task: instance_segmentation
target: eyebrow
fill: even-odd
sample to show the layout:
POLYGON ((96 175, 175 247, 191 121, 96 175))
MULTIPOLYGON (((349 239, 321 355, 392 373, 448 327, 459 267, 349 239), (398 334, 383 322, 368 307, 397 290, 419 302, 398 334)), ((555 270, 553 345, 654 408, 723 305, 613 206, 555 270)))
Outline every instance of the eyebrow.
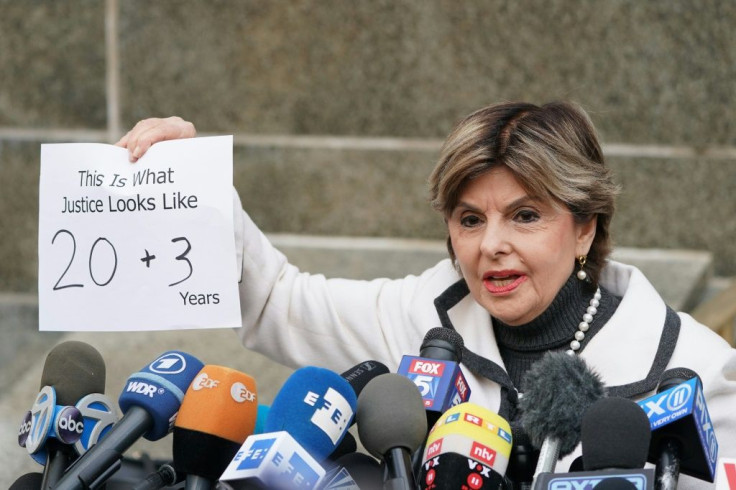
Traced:
MULTIPOLYGON (((525 195, 521 197, 516 199, 509 203, 505 206, 504 211, 508 211, 529 203, 538 203, 540 200, 535 199, 528 195, 525 195)), ((464 201, 459 201, 455 207, 455 209, 462 207, 466 209, 471 211, 475 211, 479 212, 481 210, 479 208, 464 201)))

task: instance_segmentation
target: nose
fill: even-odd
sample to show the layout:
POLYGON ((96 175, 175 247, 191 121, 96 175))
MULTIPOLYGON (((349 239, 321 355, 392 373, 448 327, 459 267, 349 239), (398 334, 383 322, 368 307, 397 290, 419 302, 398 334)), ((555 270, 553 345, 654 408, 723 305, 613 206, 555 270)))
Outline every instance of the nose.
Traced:
POLYGON ((483 255, 492 258, 502 255, 510 254, 512 249, 511 244, 508 238, 509 234, 498 224, 487 222, 480 245, 480 250, 483 255))

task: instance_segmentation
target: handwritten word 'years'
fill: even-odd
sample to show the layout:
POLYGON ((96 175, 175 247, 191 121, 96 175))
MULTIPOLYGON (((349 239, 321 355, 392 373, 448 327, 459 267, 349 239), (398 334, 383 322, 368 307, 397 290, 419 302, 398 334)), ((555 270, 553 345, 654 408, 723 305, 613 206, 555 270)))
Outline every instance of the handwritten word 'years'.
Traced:
MULTIPOLYGON (((136 186, 162 184, 174 184, 174 170, 170 167, 166 170, 155 171, 145 168, 134 173, 132 179, 132 186, 136 186)), ((103 186, 105 182, 105 175, 96 171, 80 170, 78 173, 80 178, 79 183, 80 187, 96 187, 103 186)), ((125 187, 128 183, 128 177, 122 177, 118 174, 114 174, 108 181, 108 186, 113 187, 125 187)))

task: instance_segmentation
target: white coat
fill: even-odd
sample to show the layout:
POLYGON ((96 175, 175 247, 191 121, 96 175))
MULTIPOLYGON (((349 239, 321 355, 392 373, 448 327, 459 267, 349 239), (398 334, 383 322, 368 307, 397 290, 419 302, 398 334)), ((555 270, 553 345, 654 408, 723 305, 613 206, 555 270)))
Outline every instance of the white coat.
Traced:
MULTIPOLYGON (((434 300, 450 305, 446 318, 462 337, 467 348, 500 366, 504 366, 496 343, 489 313, 457 284, 461 278, 448 259, 416 276, 396 280, 378 279, 367 281, 326 278, 322 275, 301 272, 272 246, 235 199, 235 234, 238 263, 242 268, 240 291, 243 326, 238 332, 244 346, 290 367, 317 365, 341 372, 365 360, 379 360, 395 372, 403 354, 417 355, 426 331, 444 324, 434 300)), ((589 342, 580 355, 608 386, 626 385, 644 381, 655 363, 663 332, 667 307, 660 296, 638 268, 610 261, 603 271, 600 284, 623 300, 608 322, 589 342)), ((661 366, 657 378, 663 368, 686 367, 698 373, 702 379, 708 408, 718 439, 720 456, 736 458, 736 351, 719 336, 684 313, 679 313, 681 328, 669 361, 661 366)), ((464 370, 471 392, 470 401, 497 411, 502 400, 499 384, 464 370)), ((711 488, 711 484, 681 475, 679 488, 711 488)), ((580 448, 559 462, 556 471, 567 471, 572 460, 580 454, 580 448)), ((650 391, 634 397, 643 398, 654 393, 650 391)))

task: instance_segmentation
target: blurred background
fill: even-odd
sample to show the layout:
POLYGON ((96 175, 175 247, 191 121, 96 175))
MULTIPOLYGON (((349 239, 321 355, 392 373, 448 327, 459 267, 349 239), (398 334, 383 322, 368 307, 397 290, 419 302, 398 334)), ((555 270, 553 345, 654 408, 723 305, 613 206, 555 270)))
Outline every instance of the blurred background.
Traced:
MULTIPOLYGON (((102 353, 108 368, 107 394, 116 400, 127 377, 167 349, 184 349, 210 364, 222 364, 254 375, 262 403, 268 403, 291 371, 241 347, 230 330, 173 332, 65 334, 37 332, 37 272, 38 192, 40 145, 49 142, 114 142, 143 117, 178 115, 195 123, 200 134, 234 134, 234 181, 246 210, 291 260, 305 270, 346 277, 398 277, 421 270, 444 257, 444 224, 427 203, 426 181, 444 137, 459 118, 489 103, 514 99, 538 103, 561 99, 577 101, 588 111, 599 131, 607 161, 624 190, 612 225, 617 258, 640 266, 673 307, 690 312, 730 340, 736 306, 736 35, 736 3, 728 1, 557 0, 533 1, 447 0, 306 0, 284 1, 246 0, 0 0, 0 409, 0 487, 6 487, 24 472, 41 470, 16 443, 17 427, 36 396, 45 355, 60 340, 86 340, 102 353)), ((166 456, 172 444, 169 437, 154 444, 142 443, 133 449, 166 456)))

